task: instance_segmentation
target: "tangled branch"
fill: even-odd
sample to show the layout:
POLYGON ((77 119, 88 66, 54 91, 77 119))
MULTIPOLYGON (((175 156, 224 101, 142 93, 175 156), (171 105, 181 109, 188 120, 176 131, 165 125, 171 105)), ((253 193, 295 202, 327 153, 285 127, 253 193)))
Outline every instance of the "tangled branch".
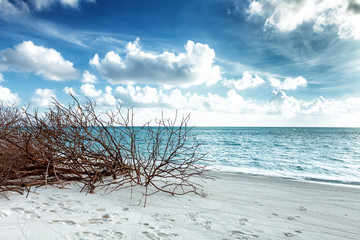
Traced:
POLYGON ((59 185, 74 182, 82 186, 82 190, 92 194, 97 187, 109 192, 140 185, 144 187, 145 205, 147 196, 160 191, 174 195, 182 195, 192 192, 196 193, 199 186, 193 181, 193 177, 207 178, 205 166, 200 164, 204 159, 205 155, 198 153, 199 146, 191 135, 191 129, 188 125, 189 115, 180 119, 176 116, 173 120, 167 119, 162 116, 155 120, 155 127, 147 123, 140 127, 134 126, 134 114, 132 108, 123 113, 120 105, 113 111, 102 114, 97 113, 95 103, 89 100, 83 105, 73 96, 74 102, 65 106, 54 100, 45 113, 40 115, 36 110, 30 113, 29 108, 23 109, 13 106, 0 105, 0 193, 4 194, 7 190, 21 193, 30 192, 31 187, 46 185, 59 185))

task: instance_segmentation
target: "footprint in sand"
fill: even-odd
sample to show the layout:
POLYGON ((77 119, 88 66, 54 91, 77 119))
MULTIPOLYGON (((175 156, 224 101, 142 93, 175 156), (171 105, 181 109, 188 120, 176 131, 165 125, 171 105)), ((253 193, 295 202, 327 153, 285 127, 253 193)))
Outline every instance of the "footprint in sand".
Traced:
POLYGON ((0 218, 7 217, 9 215, 4 212, 0 212, 0 218))
MULTIPOLYGON (((289 237, 295 237, 296 235, 292 233, 288 232, 284 233, 284 236, 289 237)), ((295 233, 299 234, 302 233, 300 230, 295 230, 295 233)))
POLYGON ((289 237, 294 237, 295 235, 291 233, 287 232, 288 233, 284 233, 284 236, 289 237))
MULTIPOLYGON (((86 209, 91 209, 96 207, 98 205, 93 206, 93 204, 85 204, 89 207, 82 209, 78 207, 81 205, 81 201, 77 201, 63 198, 52 198, 52 197, 47 199, 51 200, 49 199, 54 199, 50 202, 42 204, 44 205, 44 209, 41 211, 51 212, 55 212, 60 211, 71 214, 76 213, 88 213, 90 212, 86 209)), ((66 196, 68 195, 63 195, 66 196)))
POLYGON ((130 219, 128 218, 119 218, 119 214, 115 213, 110 214, 106 213, 108 214, 104 214, 101 216, 97 217, 88 219, 88 222, 84 222, 80 223, 80 225, 97 224, 104 224, 108 223, 121 224, 128 221, 130 219))
POLYGON ((161 239, 154 234, 155 233, 151 233, 147 231, 143 231, 142 234, 146 236, 145 237, 149 239, 154 240, 161 239))
POLYGON ((89 223, 92 224, 103 224, 107 222, 111 222, 113 217, 114 218, 115 218, 119 215, 117 214, 105 214, 100 217, 96 218, 92 218, 88 219, 89 223))
POLYGON ((30 213, 32 214, 28 215, 30 219, 34 220, 39 219, 41 219, 41 216, 35 213, 30 213))
POLYGON ((162 232, 160 229, 153 232, 149 231, 143 231, 142 234, 148 239, 152 240, 167 239, 178 236, 178 234, 174 233, 168 233, 162 232))
POLYGON ((124 235, 122 232, 109 230, 99 230, 101 231, 90 232, 92 231, 87 231, 77 232, 72 235, 67 237, 68 240, 85 240, 100 239, 115 240, 119 240, 123 239, 124 235))
POLYGON ((234 230, 230 232, 230 236, 234 236, 238 239, 248 240, 255 239, 259 238, 259 236, 254 234, 249 234, 238 230, 234 230))
POLYGON ((145 222, 146 223, 139 223, 140 227, 144 227, 145 228, 142 232, 142 233, 145 237, 145 238, 153 240, 154 239, 173 239, 171 238, 176 237, 179 235, 176 233, 172 233, 172 227, 169 225, 162 225, 156 228, 145 222))
POLYGON ((49 223, 60 223, 70 225, 75 225, 76 223, 74 221, 70 220, 53 220, 49 223))
POLYGON ((206 228, 204 229, 210 230, 211 228, 211 226, 209 226, 213 223, 210 221, 206 221, 202 223, 204 224, 202 225, 206 228))
POLYGON ((14 207, 10 209, 13 211, 20 212, 25 212, 25 209, 20 207, 14 207))
POLYGON ((258 205, 259 206, 264 206, 258 201, 253 201, 253 203, 258 205))
POLYGON ((149 223, 139 223, 140 226, 144 226, 152 230, 156 229, 154 228, 156 227, 152 227, 149 223))
POLYGON ((248 219, 244 218, 237 220, 239 221, 239 225, 243 225, 242 226, 246 224, 248 221, 248 219))
POLYGON ((157 221, 166 221, 175 222, 175 219, 170 218, 170 215, 166 214, 161 214, 155 213, 157 214, 153 214, 152 217, 157 221))
POLYGON ((298 219, 302 217, 298 216, 294 216, 296 217, 288 217, 287 219, 291 221, 297 220, 295 219, 298 218, 298 219))
POLYGON ((194 222, 196 222, 197 221, 198 213, 189 213, 187 214, 186 214, 189 219, 194 222))
POLYGON ((280 216, 276 213, 272 213, 272 214, 267 216, 268 219, 271 219, 275 217, 279 217, 280 216))
POLYGON ((204 227, 205 229, 209 230, 213 227, 210 226, 213 224, 212 222, 207 220, 208 218, 207 216, 203 216, 205 215, 201 212, 198 212, 194 213, 190 213, 186 214, 187 218, 189 218, 195 225, 199 225, 204 227))
POLYGON ((20 207, 15 207, 11 208, 11 210, 16 212, 25 214, 25 218, 31 219, 34 220, 42 218, 36 213, 36 212, 31 209, 27 209, 20 207))
POLYGON ((68 196, 69 195, 56 194, 52 194, 53 197, 63 198, 67 198, 68 196))
POLYGON ((307 211, 307 209, 305 207, 301 206, 300 206, 297 208, 301 211, 307 211))

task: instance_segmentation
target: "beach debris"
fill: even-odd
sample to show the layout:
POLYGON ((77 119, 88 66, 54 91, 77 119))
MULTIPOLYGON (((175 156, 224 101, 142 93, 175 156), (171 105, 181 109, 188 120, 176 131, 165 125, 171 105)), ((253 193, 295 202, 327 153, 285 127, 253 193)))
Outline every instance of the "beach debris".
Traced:
POLYGON ((198 154, 199 145, 191 134, 189 124, 190 115, 179 118, 176 113, 174 120, 165 118, 163 114, 159 118, 138 127, 134 125, 134 109, 123 110, 119 104, 115 110, 104 113, 97 112, 96 103, 88 100, 83 105, 72 95, 74 102, 67 105, 62 104, 55 99, 45 112, 41 113, 36 110, 30 111, 30 107, 22 108, 11 106, 0 105, 0 193, 6 197, 5 193, 10 191, 29 194, 33 187, 52 185, 62 188, 71 181, 79 184, 86 193, 94 193, 95 189, 102 189, 106 193, 136 186, 143 186, 143 192, 144 206, 147 197, 157 192, 164 192, 173 195, 183 195, 189 193, 195 193, 205 197, 204 192, 198 192, 200 185, 192 181, 192 177, 208 178, 204 164, 199 164, 205 162, 205 154, 198 154))

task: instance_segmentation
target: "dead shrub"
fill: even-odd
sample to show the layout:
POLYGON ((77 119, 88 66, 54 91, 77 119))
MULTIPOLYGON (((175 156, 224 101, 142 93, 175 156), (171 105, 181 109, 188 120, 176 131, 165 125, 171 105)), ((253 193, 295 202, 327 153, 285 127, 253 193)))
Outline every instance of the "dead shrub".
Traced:
POLYGON ((73 96, 74 102, 65 106, 54 100, 45 113, 40 115, 36 110, 30 113, 29 108, 23 109, 13 106, 0 105, 0 193, 7 191, 30 192, 31 187, 35 186, 63 184, 70 181, 80 184, 85 191, 91 193, 97 188, 102 188, 105 192, 109 192, 139 185, 145 187, 144 196, 146 205, 146 197, 160 191, 176 195, 182 195, 191 192, 197 193, 198 185, 191 179, 194 177, 207 178, 205 167, 200 164, 205 155, 198 153, 198 144, 190 133, 191 129, 188 125, 189 116, 178 119, 176 115, 174 120, 166 119, 162 116, 151 125, 150 122, 140 127, 134 126, 134 116, 132 108, 123 113, 120 105, 113 111, 102 114, 97 113, 95 103, 89 100, 83 105, 73 96))

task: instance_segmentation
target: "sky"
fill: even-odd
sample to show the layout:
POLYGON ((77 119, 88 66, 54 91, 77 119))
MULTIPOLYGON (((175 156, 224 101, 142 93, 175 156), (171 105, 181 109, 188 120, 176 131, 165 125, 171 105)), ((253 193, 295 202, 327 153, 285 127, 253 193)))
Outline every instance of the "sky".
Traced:
POLYGON ((44 110, 54 99, 65 104, 73 101, 68 92, 83 102, 89 99, 96 102, 99 111, 114 109, 120 104, 124 108, 134 108, 136 125, 154 119, 163 113, 169 117, 191 114, 190 124, 197 126, 268 126, 291 127, 360 127, 360 23, 360 0, 180 0, 155 0, 0 0, 0 102, 6 105, 30 106, 44 110))

